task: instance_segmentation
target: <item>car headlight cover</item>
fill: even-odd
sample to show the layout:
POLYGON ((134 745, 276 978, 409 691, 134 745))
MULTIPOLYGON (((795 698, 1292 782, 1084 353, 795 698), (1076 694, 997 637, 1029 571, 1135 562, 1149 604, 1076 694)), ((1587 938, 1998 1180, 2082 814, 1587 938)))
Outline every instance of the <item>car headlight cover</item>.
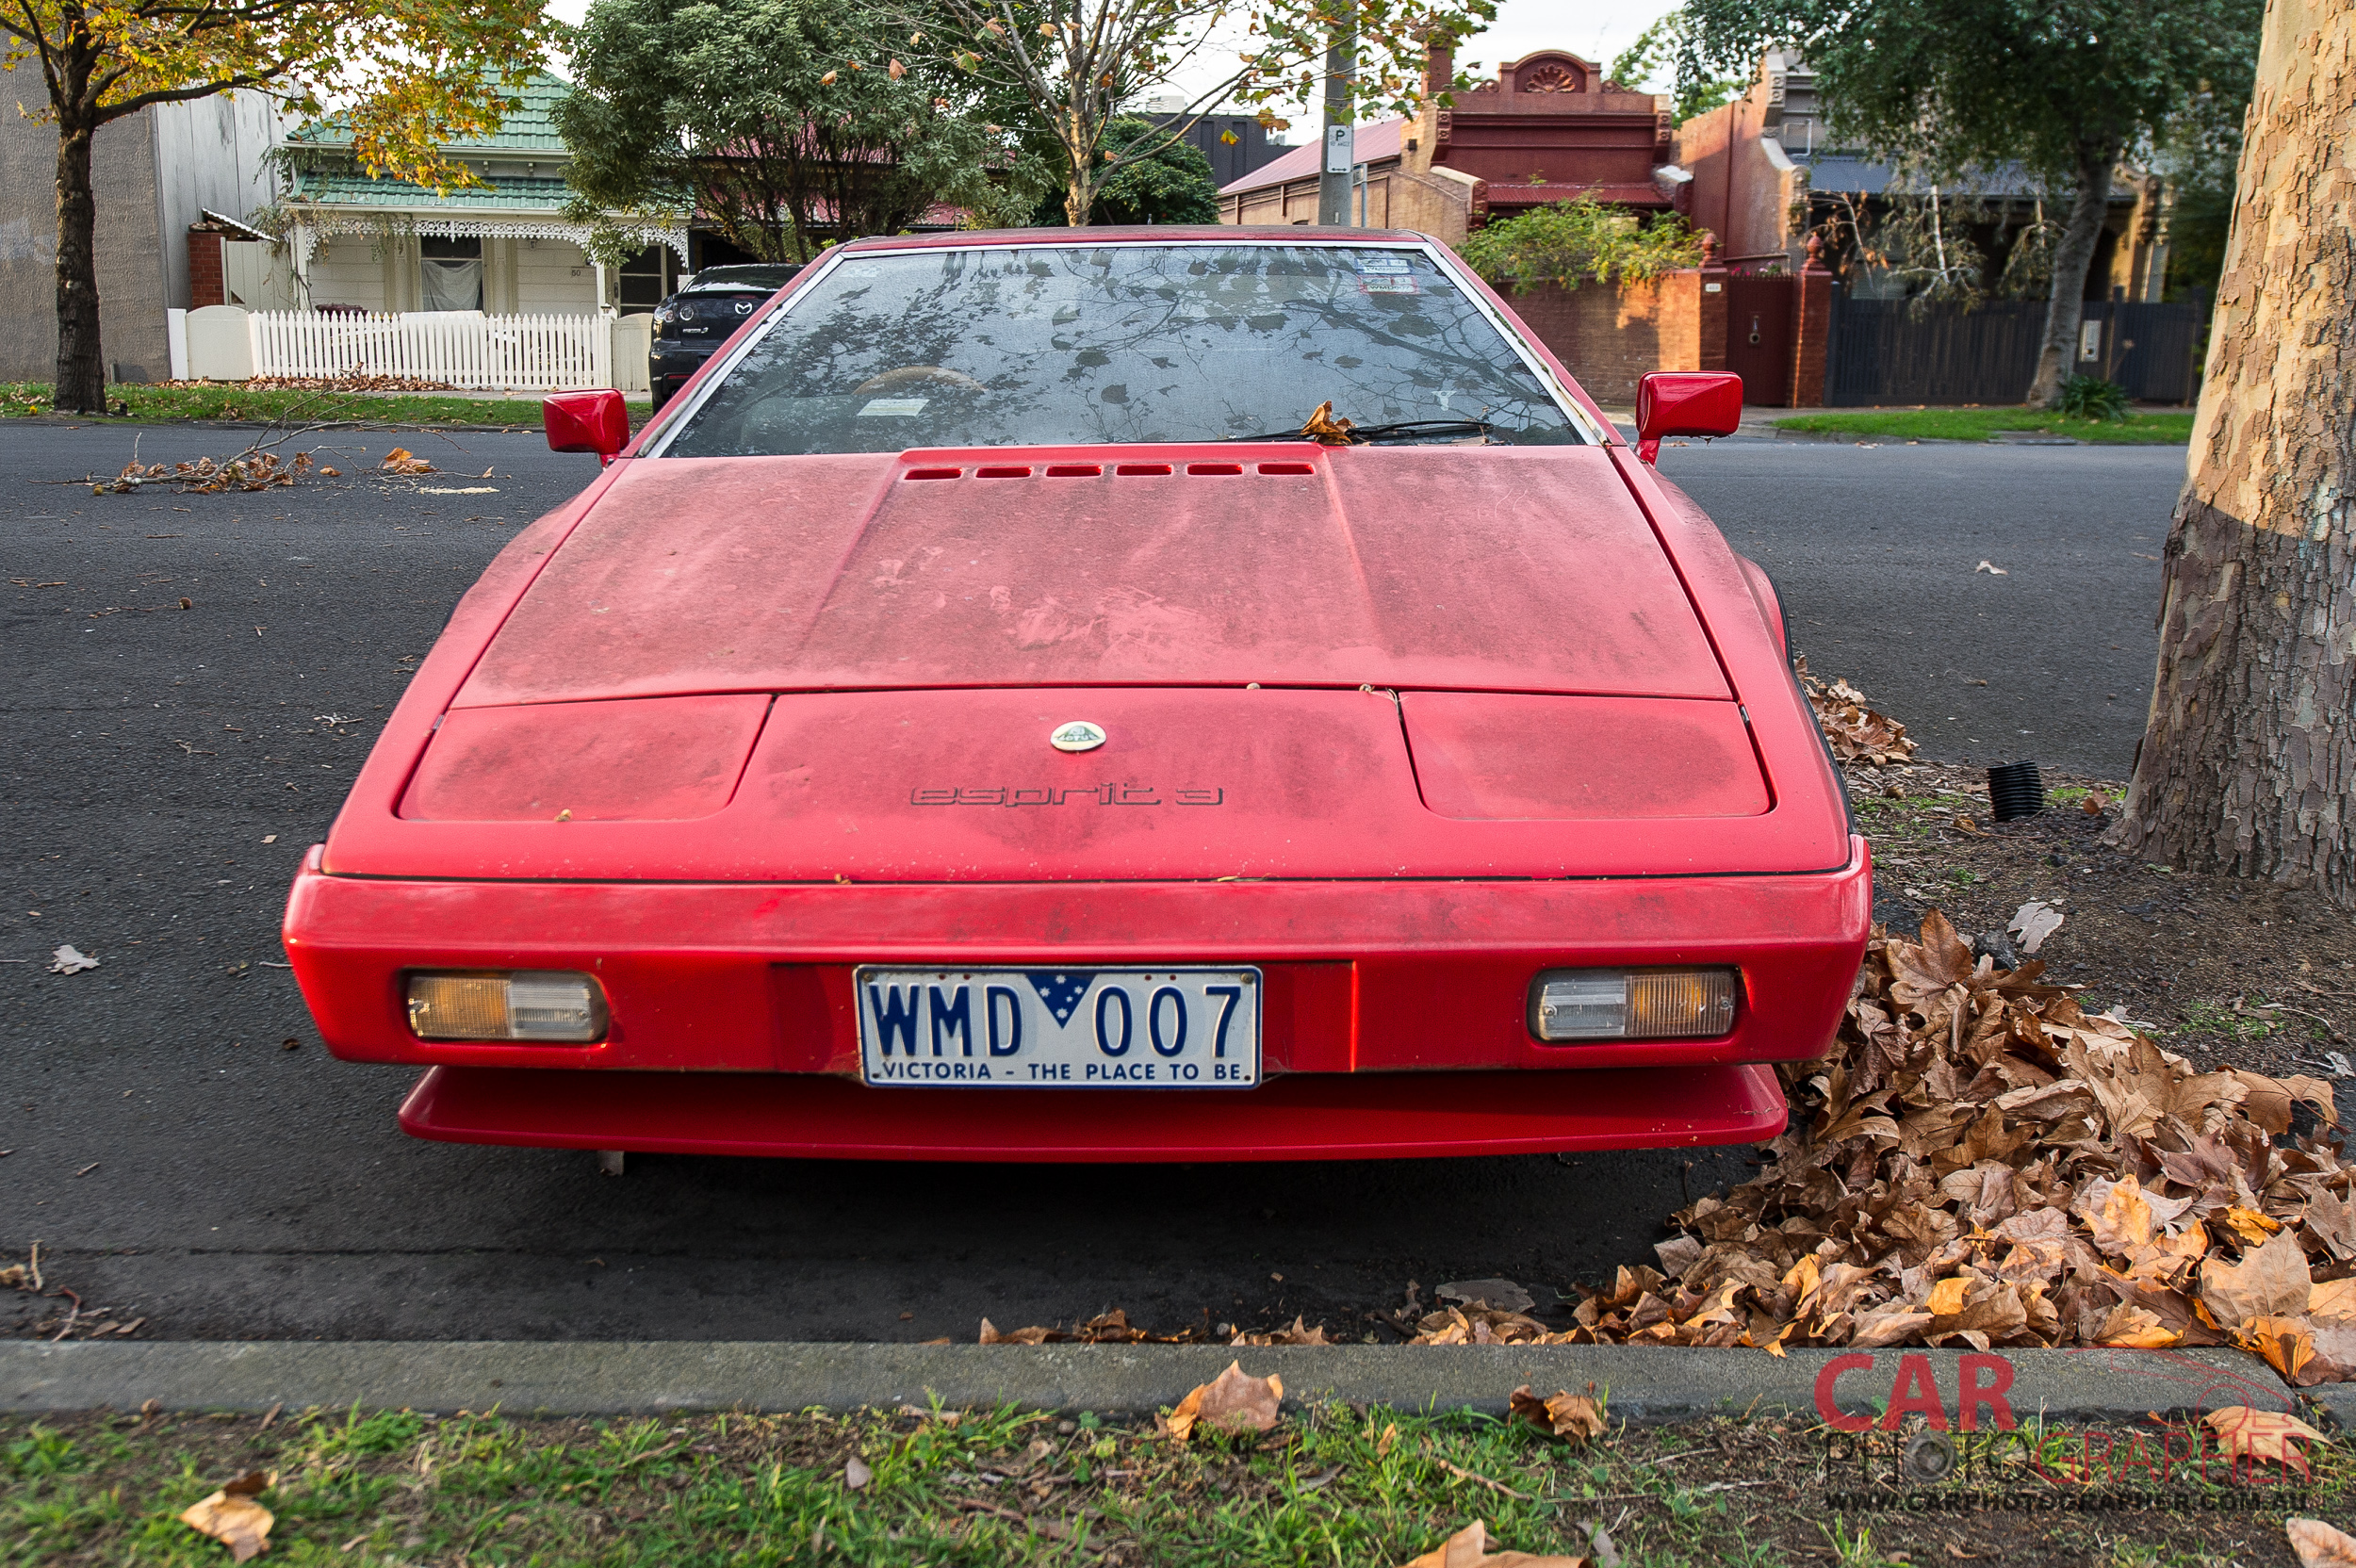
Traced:
POLYGON ((1538 1038, 1548 1042, 1614 1039, 1704 1038, 1723 1035, 1732 1028, 1740 972, 1730 968, 1678 970, 1560 970, 1542 972, 1531 985, 1529 1025, 1538 1038))
POLYGON ((591 1043, 604 1037, 610 1018, 601 987, 592 975, 575 972, 525 971, 485 973, 411 973, 407 979, 406 1000, 411 1031, 424 1040, 496 1040, 559 1043, 591 1043))

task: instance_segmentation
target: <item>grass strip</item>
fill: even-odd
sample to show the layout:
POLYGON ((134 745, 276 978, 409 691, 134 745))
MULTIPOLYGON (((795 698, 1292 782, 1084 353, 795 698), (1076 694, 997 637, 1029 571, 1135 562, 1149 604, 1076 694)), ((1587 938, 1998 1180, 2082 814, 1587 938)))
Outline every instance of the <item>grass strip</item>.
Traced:
POLYGON ((2070 1457, 2124 1453, 2124 1437, 2032 1429, 1972 1461, 1976 1496, 2016 1500, 2010 1509, 1908 1511, 1895 1483, 1903 1434, 1889 1434, 1870 1466, 1828 1448, 1822 1432, 1792 1420, 1721 1420, 1638 1429, 1623 1426, 1579 1448, 1477 1413, 1425 1414, 1332 1404, 1290 1417, 1266 1437, 1173 1442, 1143 1425, 1012 1411, 705 1415, 670 1419, 561 1420, 311 1411, 266 1426, 254 1415, 0 1417, 0 1562, 215 1565, 228 1555, 176 1517, 228 1478, 256 1469, 275 1474, 257 1499, 275 1515, 270 1560, 292 1563, 655 1565, 850 1562, 893 1568, 953 1564, 1322 1564, 1371 1568, 1401 1563, 1480 1518, 1496 1545, 1599 1558, 1598 1527, 1625 1564, 1858 1562, 1996 1555, 1999 1561, 2283 1561, 2283 1512, 2344 1516, 2354 1470, 2341 1445, 2317 1447, 2303 1493, 2178 1477, 2159 1490, 2109 1487, 2110 1505, 2085 1511, 2053 1499, 2092 1490, 2069 1478, 2070 1457))
POLYGON ((2139 413, 2125 421, 2102 421, 2072 418, 2052 411, 2021 407, 1952 409, 1861 409, 1833 410, 1776 419, 1778 430, 1849 434, 1896 440, 1927 439, 1988 442, 2000 433, 2028 433, 2061 435, 2090 444, 2123 445, 2184 444, 2189 442, 2193 416, 2189 413, 2139 413))
MULTIPOLYGON (((232 384, 200 386, 109 385, 105 396, 114 416, 137 423, 202 420, 257 423, 288 422, 300 424, 361 423, 384 426, 510 425, 538 429, 542 422, 541 397, 532 393, 496 400, 421 393, 328 392, 288 388, 248 389, 232 384)), ((54 413, 49 384, 0 383, 0 417, 25 417, 54 413)), ((629 402, 633 425, 643 423, 651 411, 650 400, 640 399, 629 402)))

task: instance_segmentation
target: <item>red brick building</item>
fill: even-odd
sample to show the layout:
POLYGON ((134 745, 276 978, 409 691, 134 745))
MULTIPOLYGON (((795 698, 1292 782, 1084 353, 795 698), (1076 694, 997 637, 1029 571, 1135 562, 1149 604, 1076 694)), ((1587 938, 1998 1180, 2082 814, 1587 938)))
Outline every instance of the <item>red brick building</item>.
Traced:
MULTIPOLYGON (((1390 119, 1357 127, 1358 162, 1364 169, 1365 225, 1414 228, 1453 244, 1487 220, 1589 193, 1603 202, 1642 211, 1679 207, 1687 177, 1669 164, 1672 131, 1664 99, 1608 83, 1596 64, 1565 51, 1543 51, 1502 64, 1496 75, 1441 107, 1435 98, 1455 73, 1452 48, 1435 43, 1428 54, 1425 106, 1415 121, 1390 119)), ((1239 223, 1310 223, 1316 220, 1319 145, 1312 141, 1222 188, 1222 220, 1239 223)))

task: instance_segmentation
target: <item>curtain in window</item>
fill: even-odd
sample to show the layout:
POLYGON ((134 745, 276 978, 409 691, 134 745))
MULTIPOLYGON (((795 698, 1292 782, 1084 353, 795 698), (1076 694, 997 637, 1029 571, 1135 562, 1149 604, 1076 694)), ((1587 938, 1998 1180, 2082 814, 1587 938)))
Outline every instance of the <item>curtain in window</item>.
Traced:
POLYGON ((421 306, 426 311, 475 311, 483 308, 483 262, 479 259, 425 258, 421 260, 421 306))

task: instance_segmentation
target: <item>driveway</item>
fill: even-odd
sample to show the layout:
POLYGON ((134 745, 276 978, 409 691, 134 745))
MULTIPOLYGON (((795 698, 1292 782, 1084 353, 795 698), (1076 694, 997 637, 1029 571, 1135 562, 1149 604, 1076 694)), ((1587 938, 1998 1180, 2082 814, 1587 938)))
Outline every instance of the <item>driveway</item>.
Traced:
MULTIPOLYGON (((47 1275, 172 1337, 931 1339, 1124 1308, 1142 1323, 1268 1322, 1398 1303, 1407 1283, 1494 1275, 1561 1287, 1646 1257, 1661 1216, 1746 1170, 1747 1150, 1355 1165, 1016 1168, 640 1157, 621 1181, 595 1176, 589 1155, 413 1143, 393 1126, 408 1071, 335 1063, 318 1044, 275 941, 283 892, 304 848, 322 835, 384 716, 460 594, 515 529, 590 479, 594 459, 549 454, 534 435, 344 436, 345 477, 256 495, 94 497, 68 480, 122 466, 132 431, 0 424, 0 549, 12 679, 5 695, 8 843, 0 853, 0 1252, 41 1240, 47 1275), (411 482, 373 473, 396 438, 446 470, 411 482), (102 965, 68 977, 46 972, 50 949, 70 941, 102 965)), ((1663 463, 1777 579, 1818 670, 1849 675, 1951 757, 2031 755, 2117 776, 2140 727, 2157 550, 2182 453, 1727 444, 1670 450, 1663 463)), ((226 455, 242 436, 177 427, 138 433, 143 461, 226 455)))

